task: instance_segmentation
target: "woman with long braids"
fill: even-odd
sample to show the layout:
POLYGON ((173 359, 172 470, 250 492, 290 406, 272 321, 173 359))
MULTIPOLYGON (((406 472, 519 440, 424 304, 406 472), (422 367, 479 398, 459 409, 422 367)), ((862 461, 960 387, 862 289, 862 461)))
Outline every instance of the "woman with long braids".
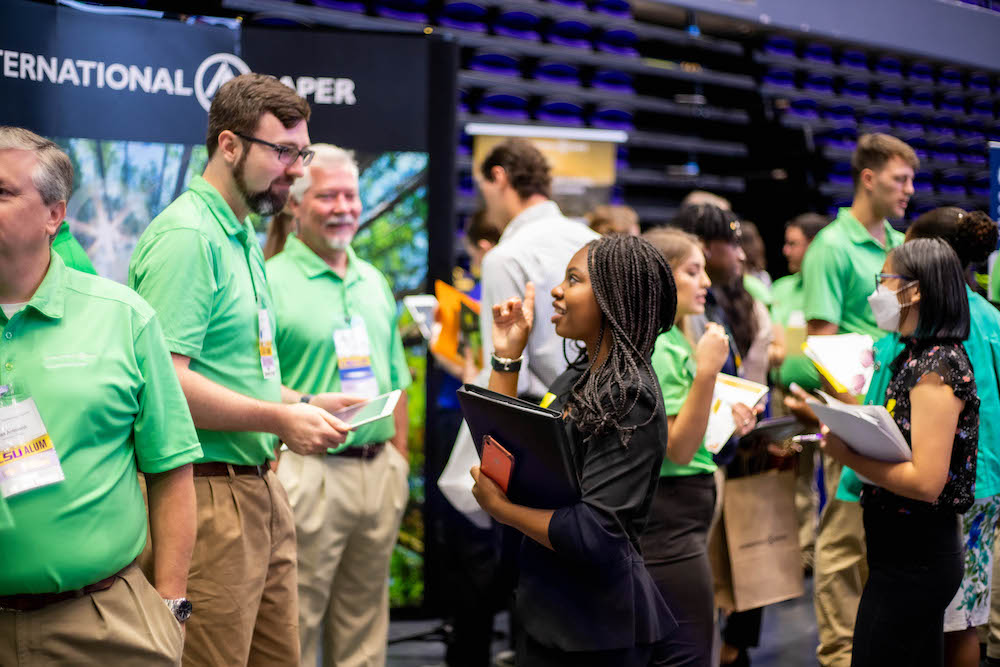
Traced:
MULTIPOLYGON (((495 483, 473 467, 473 494, 486 513, 526 535, 521 548, 517 608, 526 632, 517 640, 518 666, 555 665, 626 667, 648 665, 656 645, 675 628, 672 616, 647 571, 639 551, 639 541, 653 497, 667 435, 666 420, 650 357, 657 334, 673 325, 677 296, 671 271, 657 250, 641 238, 613 235, 593 241, 574 255, 566 270, 564 281, 552 290, 556 333, 584 344, 577 360, 551 385, 549 407, 562 412, 569 443, 565 458, 573 463, 582 494, 578 503, 552 511, 512 504, 495 483)), ((494 358, 519 359, 533 325, 534 288, 529 282, 523 303, 516 297, 494 307, 494 358)), ((500 371, 495 361, 489 388, 507 395, 516 395, 517 371, 500 371)))

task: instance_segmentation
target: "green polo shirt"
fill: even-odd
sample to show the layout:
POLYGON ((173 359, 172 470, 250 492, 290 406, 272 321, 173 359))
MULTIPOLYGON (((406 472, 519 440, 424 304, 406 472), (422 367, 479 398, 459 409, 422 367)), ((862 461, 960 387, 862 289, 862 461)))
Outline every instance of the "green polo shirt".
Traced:
MULTIPOLYGON (((411 380, 398 327, 398 307, 386 279, 374 266, 358 258, 352 249, 348 248, 348 268, 343 280, 326 263, 293 234, 283 250, 266 263, 279 324, 274 342, 282 362, 282 382, 290 388, 308 394, 340 391, 341 383, 333 331, 349 326, 352 316, 359 315, 363 319, 368 336, 372 367, 380 393, 407 388, 411 380)), ((391 439, 395 433, 393 419, 384 419, 362 427, 351 433, 344 446, 357 446, 391 439)))
POLYGON ((841 208, 836 219, 822 230, 811 243, 804 257, 802 270, 805 299, 805 316, 807 320, 822 320, 839 325, 838 333, 858 333, 870 335, 877 340, 885 334, 876 324, 867 299, 875 291, 875 276, 882 270, 888 251, 903 243, 904 234, 894 230, 887 221, 883 221, 886 237, 886 246, 881 245, 853 215, 849 208, 841 208))
MULTIPOLYGON (((973 368, 980 403, 975 498, 986 498, 1000 493, 1000 449, 996 446, 1000 441, 1000 312, 985 299, 966 287, 970 310, 970 335, 963 343, 973 368)), ((885 393, 892 378, 891 364, 903 350, 904 346, 898 333, 891 333, 877 342, 874 348, 876 367, 865 401, 865 405, 885 405, 885 393)), ((836 496, 840 500, 858 502, 862 484, 854 471, 844 467, 836 496)))
POLYGON ((66 268, 60 257, 54 253, 46 276, 30 301, 9 319, 0 310, 0 384, 10 385, 15 398, 33 398, 61 463, 66 480, 6 499, 17 529, 0 528, 0 595, 54 592, 77 589, 110 576, 138 557, 148 537, 146 511, 138 483, 137 471, 160 474, 199 459, 201 449, 155 313, 136 293, 120 284, 66 268))
POLYGON ((0 531, 14 527, 14 520, 6 501, 4 498, 0 497, 0 531))
POLYGON ((67 222, 63 221, 52 243, 52 250, 61 256, 67 267, 91 274, 98 275, 96 271, 84 249, 71 233, 67 222))
MULTIPOLYGON (((652 357, 652 365, 657 377, 663 394, 665 413, 669 416, 677 415, 687 398, 695 377, 696 369, 693 350, 689 342, 679 327, 675 326, 657 338, 652 357)), ((717 468, 712 458, 712 454, 702 444, 695 453, 691 462, 685 465, 678 465, 665 456, 661 468, 660 476, 684 476, 713 473, 717 468)))
MULTIPOLYGON (((156 309, 170 352, 191 358, 190 369, 239 394, 270 402, 281 402, 280 364, 275 378, 265 378, 261 366, 258 339, 258 309, 267 309, 273 332, 275 328, 274 310, 265 275, 263 254, 249 220, 239 221, 219 192, 201 177, 193 177, 187 190, 152 221, 137 243, 129 268, 129 284, 156 309)), ((201 462, 220 462, 256 466, 272 458, 276 437, 269 433, 197 430, 204 454, 201 462)))
MULTIPOLYGON (((805 306, 805 297, 801 272, 774 280, 771 291, 772 301, 770 308, 772 320, 786 329, 794 313, 800 313, 804 320, 805 306)), ((821 376, 815 366, 800 349, 786 349, 786 358, 777 371, 777 378, 781 385, 787 388, 794 382, 808 391, 822 388, 821 376)))

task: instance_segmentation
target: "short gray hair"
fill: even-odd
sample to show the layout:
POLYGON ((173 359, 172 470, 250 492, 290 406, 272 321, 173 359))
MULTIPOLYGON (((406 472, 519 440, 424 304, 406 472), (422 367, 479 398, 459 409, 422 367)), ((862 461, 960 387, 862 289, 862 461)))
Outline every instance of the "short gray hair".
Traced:
POLYGON ((74 172, 70 159, 55 143, 26 129, 9 126, 0 126, 0 150, 22 150, 34 152, 38 161, 37 165, 31 176, 34 185, 39 192, 43 201, 47 206, 62 201, 68 201, 72 192, 74 172))
POLYGON ((296 179, 290 189, 290 196, 297 202, 301 202, 305 194, 312 185, 311 168, 318 167, 331 170, 342 169, 351 172, 356 179, 360 172, 353 151, 349 151, 334 145, 320 143, 311 145, 309 148, 314 151, 314 156, 309 166, 305 168, 304 175, 296 179))

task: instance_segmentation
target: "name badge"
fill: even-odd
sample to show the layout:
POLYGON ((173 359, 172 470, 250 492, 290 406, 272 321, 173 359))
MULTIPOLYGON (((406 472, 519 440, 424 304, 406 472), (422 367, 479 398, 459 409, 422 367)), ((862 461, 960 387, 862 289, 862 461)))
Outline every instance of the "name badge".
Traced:
POLYGON ((335 329, 333 334, 337 355, 342 392, 349 394, 371 398, 379 395, 379 388, 371 364, 369 339, 363 318, 354 314, 348 326, 335 329))
POLYGON ((277 369, 274 354, 274 348, 273 333, 269 313, 264 307, 258 310, 258 337, 261 366, 264 377, 268 379, 276 377, 277 369))
POLYGON ((0 408, 0 491, 5 499, 35 489, 63 481, 65 477, 58 457, 33 399, 27 400, 0 408))

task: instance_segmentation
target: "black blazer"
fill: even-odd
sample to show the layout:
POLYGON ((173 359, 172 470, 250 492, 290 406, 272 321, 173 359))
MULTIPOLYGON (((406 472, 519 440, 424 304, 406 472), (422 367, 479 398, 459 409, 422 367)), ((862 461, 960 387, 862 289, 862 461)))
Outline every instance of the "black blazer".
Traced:
MULTIPOLYGON (((554 552, 530 539, 523 539, 516 607, 526 630, 536 642, 565 651, 590 651, 622 649, 655 642, 668 636, 677 625, 644 565, 638 543, 652 501, 667 440, 666 418, 655 379, 650 377, 625 425, 640 425, 652 416, 649 423, 636 429, 627 447, 622 445, 617 431, 587 443, 570 420, 566 420, 571 451, 564 453, 577 472, 582 501, 555 511, 549 526, 549 536, 554 552)), ((557 397, 549 408, 561 410, 582 370, 571 368, 558 378, 549 391, 557 397)))

